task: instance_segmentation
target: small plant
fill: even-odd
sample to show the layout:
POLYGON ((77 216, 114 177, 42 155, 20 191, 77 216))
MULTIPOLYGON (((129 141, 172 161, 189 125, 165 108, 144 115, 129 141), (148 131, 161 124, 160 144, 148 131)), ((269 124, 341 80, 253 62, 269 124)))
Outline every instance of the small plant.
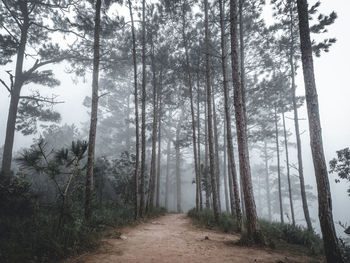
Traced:
POLYGON ((59 234, 63 226, 67 200, 70 186, 74 177, 79 175, 85 168, 85 166, 81 166, 81 162, 84 158, 88 145, 86 141, 73 141, 70 148, 63 148, 57 152, 55 149, 48 149, 47 145, 43 139, 41 139, 29 149, 25 150, 16 160, 20 167, 20 168, 38 173, 44 173, 53 181, 61 200, 61 205, 57 229, 57 234, 59 234))
POLYGON ((323 244, 322 240, 320 236, 314 232, 306 229, 301 226, 296 225, 273 222, 272 223, 264 220, 260 220, 260 226, 263 233, 265 237, 269 240, 282 240, 290 244, 300 245, 309 249, 310 253, 314 255, 323 254, 323 244))
POLYGON ((237 231, 236 230, 236 223, 235 221, 229 213, 220 213, 219 217, 219 221, 218 224, 215 220, 214 214, 212 210, 208 209, 203 209, 202 211, 198 211, 194 208, 188 212, 188 216, 193 219, 195 220, 195 224, 202 227, 210 229, 217 229, 226 233, 233 232, 237 231))

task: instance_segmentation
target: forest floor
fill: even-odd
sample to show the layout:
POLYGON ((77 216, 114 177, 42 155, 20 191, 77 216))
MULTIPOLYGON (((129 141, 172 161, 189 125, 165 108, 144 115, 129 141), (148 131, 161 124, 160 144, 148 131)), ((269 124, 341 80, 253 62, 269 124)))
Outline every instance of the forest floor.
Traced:
POLYGON ((227 262, 236 263, 252 262, 277 263, 303 263, 320 262, 300 252, 294 251, 270 249, 266 248, 251 248, 234 245, 232 244, 239 239, 239 235, 227 234, 200 228, 193 225, 191 219, 184 214, 168 214, 151 221, 134 226, 127 227, 122 229, 122 235, 116 230, 112 230, 101 241, 101 245, 95 252, 87 253, 75 258, 67 260, 66 263, 116 263, 120 262, 127 263, 147 263, 151 262, 158 263, 204 263, 223 263, 227 262))

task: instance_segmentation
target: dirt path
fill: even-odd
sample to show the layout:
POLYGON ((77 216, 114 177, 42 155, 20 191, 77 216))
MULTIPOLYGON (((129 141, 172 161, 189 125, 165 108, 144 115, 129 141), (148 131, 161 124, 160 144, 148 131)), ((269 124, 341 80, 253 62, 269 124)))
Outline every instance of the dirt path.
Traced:
POLYGON ((248 248, 228 245, 226 241, 235 241, 240 237, 236 235, 225 234, 203 229, 199 229, 192 225, 191 221, 185 214, 169 214, 148 223, 141 224, 133 228, 128 228, 123 230, 123 239, 106 238, 102 240, 103 243, 97 252, 90 254, 86 254, 72 260, 67 261, 67 263, 116 263, 120 262, 127 263, 147 263, 151 262, 158 263, 188 263, 222 263, 229 262, 233 263, 256 262, 269 262, 273 263, 282 262, 287 263, 306 262, 304 263, 314 262, 311 258, 304 256, 278 252, 267 249, 248 248), (206 235, 209 239, 205 239, 206 235))

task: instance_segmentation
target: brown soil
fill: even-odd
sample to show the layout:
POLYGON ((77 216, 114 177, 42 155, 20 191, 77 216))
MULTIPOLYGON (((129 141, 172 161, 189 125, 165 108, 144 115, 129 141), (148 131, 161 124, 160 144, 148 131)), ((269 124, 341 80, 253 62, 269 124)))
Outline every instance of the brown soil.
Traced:
POLYGON ((235 263, 254 262, 275 263, 279 262, 288 263, 303 263, 318 262, 314 259, 299 253, 272 250, 266 249, 232 246, 233 241, 237 241, 240 236, 221 233, 195 227, 187 216, 183 214, 168 214, 164 216, 147 223, 143 223, 135 227, 123 229, 121 238, 114 237, 104 238, 100 247, 96 252, 85 254, 65 262, 70 263, 116 263, 120 262, 127 263, 147 263, 151 262, 158 263, 218 263, 223 263, 228 262, 235 263))

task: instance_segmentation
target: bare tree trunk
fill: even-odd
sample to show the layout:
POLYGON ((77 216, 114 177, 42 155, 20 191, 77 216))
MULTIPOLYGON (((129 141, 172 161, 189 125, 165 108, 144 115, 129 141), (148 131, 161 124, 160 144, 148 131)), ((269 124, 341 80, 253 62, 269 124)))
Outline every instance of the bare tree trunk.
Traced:
POLYGON ((225 34, 225 25, 224 21, 225 15, 223 0, 219 0, 220 14, 220 20, 221 42, 221 61, 223 78, 224 98, 225 117, 227 148, 228 153, 229 173, 228 175, 229 179, 231 211, 232 215, 236 214, 235 215, 237 220, 237 227, 238 231, 241 231, 243 226, 242 218, 242 214, 239 193, 239 189, 233 148, 231 124, 231 118, 229 100, 229 93, 227 77, 227 56, 225 34))
POLYGON ((269 169, 268 162, 267 144, 266 139, 265 138, 264 143, 264 155, 265 169, 266 187, 266 194, 267 200, 268 216, 269 222, 272 222, 271 204, 270 189, 269 169))
POLYGON ((292 224, 295 225, 295 219, 293 202, 292 193, 291 183, 290 176, 289 160, 288 145, 287 133, 286 129, 285 118, 284 112, 282 112, 283 125, 284 131, 284 136, 285 146, 286 158, 287 172, 288 186, 289 194, 290 204, 292 219, 292 224))
POLYGON ((228 196, 228 192, 227 175, 227 146, 226 129, 226 123, 224 120, 224 147, 223 151, 224 155, 223 172, 224 180, 224 186, 225 202, 226 212, 230 212, 230 201, 228 196))
POLYGON ((214 93, 212 97, 213 109, 213 118, 214 130, 214 134, 215 140, 214 138, 215 150, 215 169, 217 186, 217 190, 218 208, 219 212, 221 212, 221 199, 220 186, 221 182, 220 175, 220 165, 219 160, 220 162, 219 153, 218 133, 217 124, 217 119, 215 103, 214 95, 214 93))
POLYGON ((304 215, 307 225, 308 230, 311 231, 313 230, 309 212, 306 194, 304 178, 303 167, 302 152, 301 145, 301 141, 299 128, 299 124, 298 109, 296 101, 296 94, 295 75, 294 56, 295 52, 294 47, 295 41, 294 36, 294 32, 293 28, 294 22, 293 11, 290 7, 290 16, 291 20, 290 27, 291 40, 290 55, 290 61, 289 59, 291 69, 292 89, 293 110, 294 112, 294 121, 296 140, 297 145, 298 167, 300 186, 302 200, 304 215))
POLYGON ((161 109, 162 101, 162 97, 161 93, 162 89, 162 72, 161 70, 160 84, 160 88, 158 96, 158 120, 159 124, 158 128, 158 151, 157 170, 157 175, 156 194, 156 206, 159 207, 160 205, 160 177, 161 157, 161 130, 162 108, 161 109))
POLYGON ((95 148, 96 135, 98 111, 98 102, 99 98, 98 93, 99 68, 100 58, 100 26, 101 4, 101 0, 97 0, 96 3, 95 12, 94 43, 93 72, 92 89, 92 98, 91 115, 89 135, 88 157, 87 164, 85 198, 85 217, 87 220, 91 220, 92 210, 92 200, 94 188, 93 175, 94 162, 95 148))
POLYGON ((129 154, 131 150, 130 135, 130 111, 131 113, 130 105, 130 101, 131 93, 129 93, 127 99, 127 106, 126 113, 127 117, 126 126, 126 150, 127 150, 129 154))
POLYGON ((308 5, 306 0, 297 0, 298 13, 299 17, 299 25, 301 44, 302 62, 306 96, 306 100, 309 120, 310 140, 318 192, 319 212, 320 225, 323 237, 326 258, 328 263, 343 263, 344 261, 341 256, 338 245, 338 241, 335 230, 332 212, 332 206, 331 195, 328 176, 327 167, 324 154, 320 121, 318 100, 314 72, 312 53, 312 46, 310 36, 308 9, 308 5))
POLYGON ((183 119, 183 112, 181 112, 181 115, 177 125, 176 132, 175 150, 176 154, 176 191, 177 189, 176 193, 177 199, 176 197, 177 203, 177 212, 180 213, 182 212, 182 207, 181 184, 181 180, 180 161, 180 157, 181 159, 180 152, 180 138, 181 126, 183 119))
POLYGON ((135 115, 135 120, 136 138, 136 142, 135 169, 134 175, 135 191, 134 201, 135 211, 135 219, 137 219, 139 214, 138 207, 138 196, 139 188, 138 181, 139 159, 140 146, 139 143, 139 117, 138 110, 139 112, 138 105, 138 85, 137 68, 137 64, 136 43, 135 30, 133 16, 131 0, 128 0, 130 16, 131 18, 132 31, 133 49, 133 59, 134 81, 134 93, 135 115))
POLYGON ((152 143, 151 164, 150 173, 149 188, 148 203, 147 208, 152 209, 154 205, 154 200, 156 185, 156 158, 157 136, 157 132, 158 110, 158 91, 156 77, 156 71, 154 57, 154 46, 153 41, 152 39, 151 49, 151 53, 153 81, 153 116, 152 139, 152 143))
POLYGON ((217 184, 215 174, 215 166, 213 136, 212 118, 211 91, 210 68, 209 45, 209 36, 208 13, 208 0, 204 0, 205 18, 205 47, 206 53, 205 57, 206 65, 206 84, 207 90, 208 120, 208 128, 209 142, 208 140, 209 148, 210 172, 213 200, 213 207, 215 220, 218 222, 219 216, 218 204, 217 195, 217 184))
POLYGON ((237 139, 238 143, 239 157, 241 178, 245 202, 245 206, 247 219, 247 226, 248 238, 257 243, 263 242, 256 212, 256 207, 254 198, 250 167, 249 155, 247 137, 245 110, 243 95, 244 90, 242 88, 239 66, 238 45, 238 11, 237 0, 230 0, 231 40, 231 49, 232 71, 232 76, 234 87, 234 104, 236 120, 237 139))
MULTIPOLYGON (((244 61, 245 59, 244 38, 244 33, 243 12, 243 8, 244 0, 239 0, 239 28, 240 48, 240 61, 241 79, 242 97, 244 113, 245 118, 247 121, 246 106, 246 100, 245 81, 245 65, 244 61)), ((241 201, 243 215, 245 216, 246 215, 245 208, 244 194, 241 180, 240 182, 241 192, 241 197, 242 203, 241 201)), ((245 124, 245 128, 247 129, 247 124, 245 124)))
POLYGON ((278 182, 278 189, 279 197, 280 213, 280 217, 281 223, 284 223, 283 208, 282 195, 281 182, 280 163, 279 143, 278 121, 277 116, 277 110, 276 105, 274 111, 275 126, 276 144, 277 160, 277 164, 278 182))
POLYGON ((200 179, 199 169, 200 169, 198 162, 197 154, 196 133, 195 113, 194 112, 193 93, 192 76, 190 70, 190 64, 188 50, 186 32, 185 34, 186 20, 186 13, 185 8, 184 6, 183 13, 183 24, 182 33, 184 48, 185 48, 186 64, 187 79, 189 87, 190 95, 190 108, 191 112, 192 128, 192 133, 193 153, 195 173, 196 189, 196 210, 199 211, 200 207, 200 186, 199 188, 200 183, 199 179, 200 179))
POLYGON ((141 135, 142 139, 141 152, 141 186, 140 209, 140 216, 143 217, 145 209, 145 168, 146 162, 145 164, 146 158, 146 118, 145 113, 146 115, 146 36, 145 13, 145 0, 143 0, 142 3, 142 116, 141 135))
POLYGON ((169 188, 170 164, 171 145, 171 139, 169 134, 168 133, 167 150, 167 156, 166 173, 165 190, 165 206, 168 211, 169 208, 169 188))
MULTIPOLYGON (((208 118, 207 120, 208 112, 207 107, 207 103, 206 101, 205 104, 205 140, 205 169, 207 169, 209 165, 208 147, 208 118)), ((210 193, 207 189, 205 194, 206 198, 206 208, 210 208, 210 193)), ((206 184, 209 185, 208 177, 206 177, 205 180, 206 180, 206 184)), ((207 89, 206 91, 206 100, 207 102, 207 89)))
POLYGON ((24 81, 23 71, 23 67, 25 51, 27 43, 29 26, 29 18, 28 12, 27 1, 22 1, 25 2, 20 5, 21 12, 24 18, 21 29, 21 35, 18 47, 16 62, 15 73, 15 77, 13 87, 11 93, 10 105, 8 115, 6 130, 2 162, 1 174, 4 176, 9 176, 11 173, 11 169, 13 148, 18 107, 20 96, 21 91, 24 81))
POLYGON ((197 139, 198 145, 198 164, 199 180, 198 178, 199 184, 198 188, 199 194, 199 196, 200 210, 204 209, 203 208, 202 191, 202 186, 201 181, 202 183, 201 176, 201 150, 200 143, 201 145, 200 136, 200 91, 199 78, 199 74, 197 71, 197 119, 198 141, 197 139))

